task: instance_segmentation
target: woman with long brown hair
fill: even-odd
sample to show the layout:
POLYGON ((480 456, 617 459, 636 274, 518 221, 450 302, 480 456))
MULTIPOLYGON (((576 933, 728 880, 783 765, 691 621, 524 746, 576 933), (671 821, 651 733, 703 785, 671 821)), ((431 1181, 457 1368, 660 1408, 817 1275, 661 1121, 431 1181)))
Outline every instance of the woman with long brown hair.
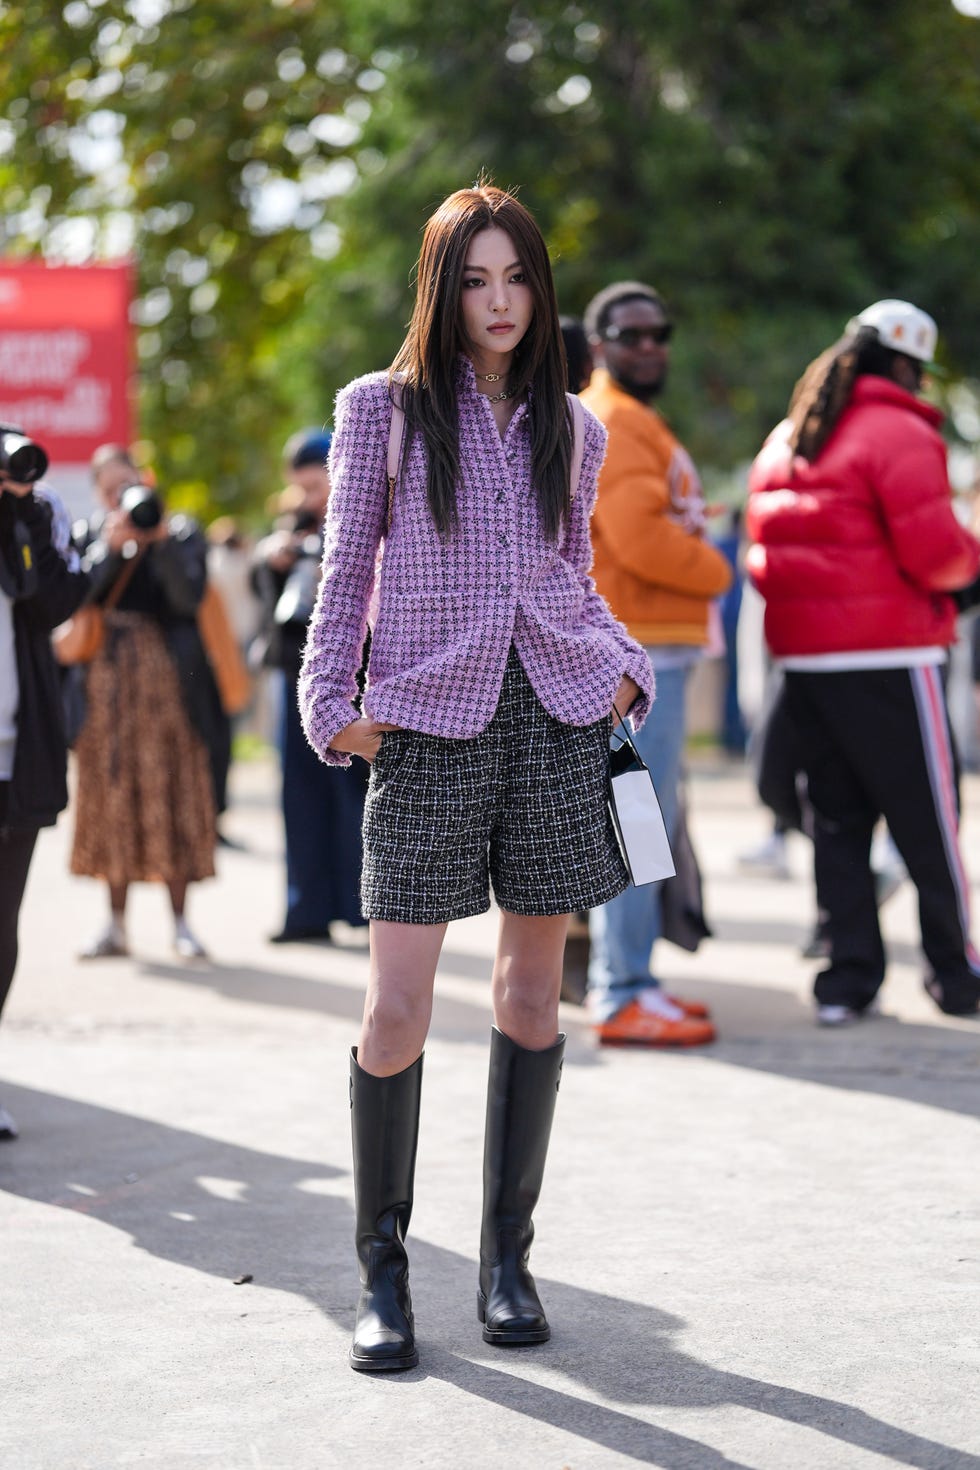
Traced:
POLYGON ((621 892, 628 880, 606 810, 609 718, 614 706, 643 720, 654 684, 647 658, 611 615, 589 579, 589 522, 605 435, 597 420, 584 412, 576 435, 547 248, 531 215, 510 193, 481 185, 452 194, 427 222, 417 274, 417 301, 407 336, 391 370, 358 379, 337 397, 322 580, 299 683, 307 738, 328 764, 347 764, 354 753, 373 765, 364 819, 363 912, 370 921, 370 975, 360 1040, 350 1059, 357 1237, 362 1287, 350 1363, 358 1371, 410 1369, 417 1361, 404 1239, 411 1213, 422 1065, 436 967, 448 921, 488 910, 491 882, 501 913, 492 985, 493 1010, 478 1304, 485 1341, 500 1345, 546 1341, 551 1332, 527 1265, 562 1061, 557 1012, 567 917, 621 892), (384 545, 363 714, 352 706, 382 540, 384 545), (404 414, 404 438, 396 476, 387 481, 389 445, 398 443, 397 405, 404 414))

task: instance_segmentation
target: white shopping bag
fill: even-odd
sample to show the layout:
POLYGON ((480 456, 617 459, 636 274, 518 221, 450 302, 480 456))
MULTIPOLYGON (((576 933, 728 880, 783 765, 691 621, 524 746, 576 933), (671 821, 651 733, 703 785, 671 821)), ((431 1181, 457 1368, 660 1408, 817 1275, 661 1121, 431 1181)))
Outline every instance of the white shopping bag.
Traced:
POLYGON ((675 874, 675 867, 658 798, 649 772, 625 725, 621 724, 616 732, 623 742, 619 747, 610 751, 610 786, 609 807, 621 852, 634 885, 639 886, 668 878, 675 874))

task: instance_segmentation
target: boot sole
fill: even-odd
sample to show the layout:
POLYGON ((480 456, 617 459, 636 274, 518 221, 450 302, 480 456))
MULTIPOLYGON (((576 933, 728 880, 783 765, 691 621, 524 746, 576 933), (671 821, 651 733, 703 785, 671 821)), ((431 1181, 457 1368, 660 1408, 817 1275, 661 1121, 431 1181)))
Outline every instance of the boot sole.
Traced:
MULTIPOLYGON (((550 1326, 537 1329, 518 1329, 512 1330, 490 1328, 484 1325, 482 1335, 484 1341, 491 1345, 506 1347, 511 1346, 530 1345, 549 1341, 551 1336, 550 1326)), ((486 1307, 484 1299, 478 1294, 477 1306, 479 1322, 486 1324, 486 1307)))
POLYGON ((352 1351, 348 1355, 349 1366, 355 1371, 362 1372, 389 1372, 406 1371, 417 1367, 419 1362, 419 1351, 415 1350, 410 1354, 399 1357, 379 1358, 363 1356, 355 1356, 352 1351))
POLYGON ((504 1347, 537 1344, 549 1341, 551 1336, 550 1328, 527 1331, 519 1331, 511 1333, 500 1329, 491 1329, 484 1326, 482 1334, 483 1339, 487 1344, 504 1347))

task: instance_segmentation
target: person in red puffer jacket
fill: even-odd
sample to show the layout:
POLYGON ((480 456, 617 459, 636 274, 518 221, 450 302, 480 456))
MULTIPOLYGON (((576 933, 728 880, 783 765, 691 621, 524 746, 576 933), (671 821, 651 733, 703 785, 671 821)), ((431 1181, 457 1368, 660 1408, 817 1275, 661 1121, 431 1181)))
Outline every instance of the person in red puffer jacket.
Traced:
POLYGON ((980 956, 969 941, 968 885, 958 843, 957 774, 942 681, 947 647, 955 640, 956 605, 951 594, 972 581, 980 569, 980 543, 955 519, 937 410, 917 397, 938 335, 932 318, 907 302, 881 300, 852 320, 843 337, 810 365, 794 391, 787 418, 772 432, 750 471, 747 570, 766 601, 765 630, 771 653, 785 671, 785 700, 805 739, 805 770, 815 817, 815 866, 819 906, 828 916, 831 960, 814 985, 820 1023, 831 1025, 854 1021, 870 1009, 884 978, 885 962, 869 858, 873 826, 883 814, 918 891, 922 943, 932 971, 925 986, 942 1011, 959 1016, 980 1010, 980 956))

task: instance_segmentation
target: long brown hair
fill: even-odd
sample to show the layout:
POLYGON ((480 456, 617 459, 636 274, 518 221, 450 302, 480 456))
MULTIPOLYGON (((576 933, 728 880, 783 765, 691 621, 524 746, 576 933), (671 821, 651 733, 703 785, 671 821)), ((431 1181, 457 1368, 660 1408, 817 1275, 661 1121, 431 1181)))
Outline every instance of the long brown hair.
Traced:
POLYGON ((541 523, 547 537, 555 541, 570 501, 571 429, 566 397, 567 375, 551 267, 543 237, 531 214, 512 194, 486 183, 452 193, 427 221, 417 268, 416 302, 408 332, 390 372, 401 383, 401 399, 411 431, 421 433, 428 458, 427 501, 441 537, 448 537, 457 521, 456 487, 460 476, 457 395, 458 357, 467 350, 460 303, 464 266, 472 236, 495 226, 511 237, 535 303, 530 324, 514 355, 513 382, 518 394, 531 389, 529 416, 532 447, 532 472, 541 523))

